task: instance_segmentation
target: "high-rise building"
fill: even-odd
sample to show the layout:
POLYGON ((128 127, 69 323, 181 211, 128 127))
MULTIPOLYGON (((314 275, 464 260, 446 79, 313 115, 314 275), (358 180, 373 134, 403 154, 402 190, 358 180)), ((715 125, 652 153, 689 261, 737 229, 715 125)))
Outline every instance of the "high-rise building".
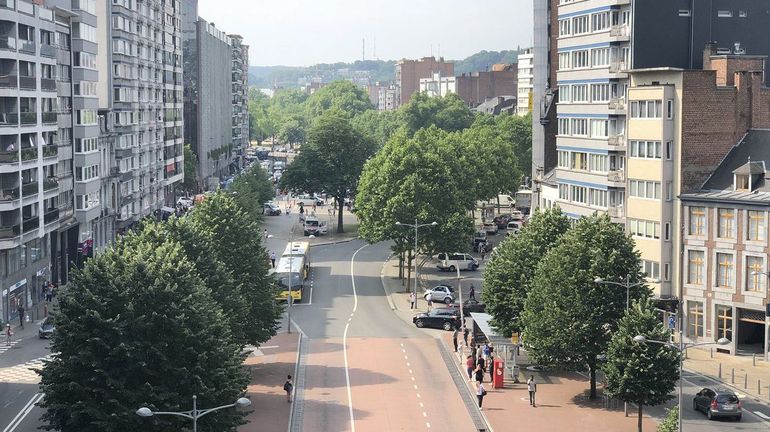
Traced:
POLYGON ((524 116, 528 113, 532 112, 533 102, 533 89, 534 85, 533 62, 534 53, 531 47, 519 53, 518 58, 518 75, 517 98, 517 109, 516 114, 520 116, 524 116))
POLYGON ((242 36, 238 35, 230 35, 232 51, 232 100, 233 110, 232 125, 233 163, 235 168, 240 170, 243 166, 245 151, 249 146, 249 121, 248 98, 248 77, 249 57, 248 52, 249 46, 244 44, 242 36))
POLYGON ((450 62, 445 62, 443 57, 437 60, 433 56, 415 60, 402 59, 396 63, 396 85, 398 93, 398 98, 396 108, 401 105, 408 103, 412 95, 419 90, 421 78, 431 78, 434 73, 438 73, 442 76, 454 76, 454 64, 450 62))

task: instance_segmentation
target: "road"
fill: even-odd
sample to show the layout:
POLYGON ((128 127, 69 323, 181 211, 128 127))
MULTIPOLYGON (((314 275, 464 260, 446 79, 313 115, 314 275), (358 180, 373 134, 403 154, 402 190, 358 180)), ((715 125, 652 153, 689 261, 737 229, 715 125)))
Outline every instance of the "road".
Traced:
MULTIPOLYGON (((37 426, 41 425, 38 419, 43 412, 32 404, 40 398, 38 390, 39 377, 30 368, 42 368, 42 361, 49 353, 47 340, 41 340, 36 337, 36 333, 30 332, 8 349, 0 349, 0 432, 32 432, 37 431, 37 426)), ((27 326, 34 325, 28 322, 27 326)))

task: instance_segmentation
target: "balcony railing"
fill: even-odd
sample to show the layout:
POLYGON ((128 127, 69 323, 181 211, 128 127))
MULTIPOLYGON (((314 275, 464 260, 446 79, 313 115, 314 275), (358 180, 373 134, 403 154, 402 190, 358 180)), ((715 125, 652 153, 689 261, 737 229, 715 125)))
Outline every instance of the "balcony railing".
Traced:
POLYGON ((56 124, 57 122, 57 113, 55 112, 43 112, 42 115, 42 120, 43 124, 56 124))
POLYGON ((626 25, 616 25, 611 27, 610 32, 610 36, 613 37, 625 37, 629 35, 628 26, 626 25))
POLYGON ((626 142, 625 137, 626 136, 618 134, 616 135, 611 135, 608 139, 608 144, 612 146, 624 146, 626 142))
POLYGON ((4 202, 13 201, 19 199, 20 195, 20 190, 19 186, 14 188, 0 189, 0 202, 4 202))
POLYGON ((18 86, 17 79, 17 75, 14 73, 8 73, 4 74, 0 74, 0 88, 17 88, 18 86))
POLYGON ((46 44, 41 44, 40 49, 40 54, 41 56, 50 57, 55 57, 56 53, 56 49, 54 46, 46 44))
POLYGON ((609 109, 616 110, 625 110, 626 106, 626 103, 625 98, 611 98, 609 102, 609 109))
POLYGON ((36 77, 20 76, 19 79, 19 87, 23 89, 36 89, 37 85, 36 84, 36 77))
MULTIPOLYGON (((16 39, 12 37, 4 36, 0 38, 0 49, 7 50, 16 50, 16 39)), ((2 0, 0 0, 1 4, 2 0)))
POLYGON ((19 39, 18 42, 18 47, 19 51, 30 53, 35 53, 36 49, 35 48, 35 43, 36 42, 23 39, 19 39))
POLYGON ((59 184, 58 179, 55 177, 48 177, 44 180, 43 187, 45 191, 46 191, 58 188, 59 184))
POLYGON ((46 225, 55 221, 59 219, 59 209, 48 209, 44 215, 44 222, 46 225))
POLYGON ((608 172, 608 180, 612 182, 624 182, 625 180, 625 175, 624 171, 620 170, 612 170, 608 172))
POLYGON ((26 147, 21 149, 21 155, 22 161, 25 161, 37 159, 38 155, 38 149, 35 147, 26 147))
POLYGON ((35 217, 23 221, 23 232, 27 232, 35 230, 39 228, 39 217, 35 217))
POLYGON ((609 72, 614 73, 616 73, 623 72, 626 68, 625 62, 619 62, 615 61, 617 62, 611 62, 609 69, 609 72))
POLYGON ((0 163, 15 163, 19 161, 18 151, 14 150, 10 150, 12 151, 0 151, 0 163))
POLYGON ((24 125, 33 125, 37 123, 37 113, 35 112, 23 112, 20 114, 21 124, 24 125))
POLYGON ((608 208, 608 213, 610 217, 615 218, 623 218, 624 216, 624 211, 622 206, 612 206, 608 208))
POLYGON ((44 90, 54 91, 57 89, 56 82, 54 79, 48 78, 41 78, 41 89, 44 90))
POLYGON ((19 115, 14 112, 10 112, 6 113, 0 113, 0 126, 18 126, 19 115))
POLYGON ((38 192, 38 182, 29 182, 31 183, 22 184, 22 195, 25 197, 37 194, 38 192))
POLYGON ((0 226, 0 239, 7 239, 14 238, 19 236, 21 232, 21 224, 10 226, 0 226))
POLYGON ((43 157, 45 158, 52 157, 56 157, 58 154, 58 146, 56 145, 46 145, 44 146, 43 147, 43 157))

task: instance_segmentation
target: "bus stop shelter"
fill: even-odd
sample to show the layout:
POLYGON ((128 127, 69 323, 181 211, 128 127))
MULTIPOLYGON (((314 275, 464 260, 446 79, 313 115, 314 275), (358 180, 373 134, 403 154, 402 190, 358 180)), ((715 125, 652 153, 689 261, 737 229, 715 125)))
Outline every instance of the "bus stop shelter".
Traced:
POLYGON ((473 335, 474 340, 479 344, 483 344, 483 342, 487 341, 491 342, 498 357, 505 359, 505 368, 508 373, 506 376, 510 377, 514 382, 518 382, 519 367, 516 363, 518 351, 518 345, 512 343, 512 340, 500 334, 492 327, 490 323, 492 316, 486 313, 471 312, 473 335))

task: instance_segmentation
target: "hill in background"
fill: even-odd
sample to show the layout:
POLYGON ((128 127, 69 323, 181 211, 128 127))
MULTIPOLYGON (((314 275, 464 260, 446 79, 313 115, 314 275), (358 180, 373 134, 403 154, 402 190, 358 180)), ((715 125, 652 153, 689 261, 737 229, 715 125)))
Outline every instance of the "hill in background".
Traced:
MULTIPOLYGON (((260 88, 285 87, 297 87, 314 79, 320 79, 324 82, 329 82, 361 75, 360 71, 365 71, 372 83, 377 81, 386 82, 395 80, 395 60, 368 60, 349 63, 318 64, 308 67, 270 66, 249 66, 249 84, 260 88)), ((455 64, 455 75, 466 73, 488 70, 493 64, 502 63, 517 63, 518 50, 488 51, 482 50, 462 60, 452 60, 455 64)))

